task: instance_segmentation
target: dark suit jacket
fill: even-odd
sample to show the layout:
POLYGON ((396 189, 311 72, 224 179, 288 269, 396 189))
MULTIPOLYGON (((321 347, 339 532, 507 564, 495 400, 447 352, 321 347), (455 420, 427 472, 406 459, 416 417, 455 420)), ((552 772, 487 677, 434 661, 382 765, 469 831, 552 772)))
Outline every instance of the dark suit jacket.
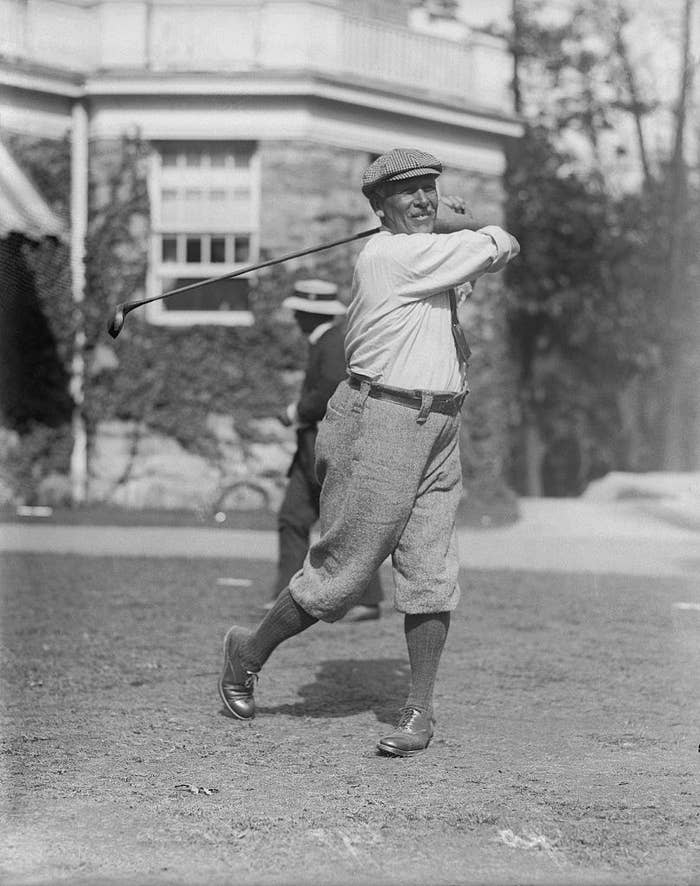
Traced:
POLYGON ((305 375, 297 407, 298 419, 301 426, 297 432, 297 450, 294 461, 299 462, 310 482, 316 483, 314 466, 315 460, 314 451, 318 424, 324 417, 328 401, 338 385, 346 376, 344 346, 345 324, 335 323, 314 344, 310 345, 305 375))

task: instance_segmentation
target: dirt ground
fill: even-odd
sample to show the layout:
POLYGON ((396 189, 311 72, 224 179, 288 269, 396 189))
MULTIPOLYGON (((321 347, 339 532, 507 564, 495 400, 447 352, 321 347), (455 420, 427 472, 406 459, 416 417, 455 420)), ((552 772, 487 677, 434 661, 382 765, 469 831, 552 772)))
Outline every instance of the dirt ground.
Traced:
POLYGON ((256 624, 274 563, 249 560, 81 557, 63 554, 7 554, 2 556, 2 719, 3 829, 0 866, 3 884, 370 884, 700 884, 698 770, 699 762, 700 584, 689 579, 491 571, 463 574, 464 599, 453 621, 436 691, 436 737, 427 752, 412 759, 377 756, 375 742, 392 725, 409 684, 401 617, 387 605, 378 623, 318 625, 279 649, 260 675, 257 718, 247 725, 226 717, 216 692, 223 634, 230 623, 256 624))

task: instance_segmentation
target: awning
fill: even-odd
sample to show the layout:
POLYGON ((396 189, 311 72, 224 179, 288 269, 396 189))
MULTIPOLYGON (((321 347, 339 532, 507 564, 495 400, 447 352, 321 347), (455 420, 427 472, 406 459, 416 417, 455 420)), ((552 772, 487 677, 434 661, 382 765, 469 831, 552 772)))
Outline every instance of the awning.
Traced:
POLYGON ((68 239, 67 225, 50 207, 37 189, 17 163, 8 148, 0 141, 0 237, 5 237, 12 233, 18 233, 35 240, 48 236, 54 236, 60 239, 68 239))

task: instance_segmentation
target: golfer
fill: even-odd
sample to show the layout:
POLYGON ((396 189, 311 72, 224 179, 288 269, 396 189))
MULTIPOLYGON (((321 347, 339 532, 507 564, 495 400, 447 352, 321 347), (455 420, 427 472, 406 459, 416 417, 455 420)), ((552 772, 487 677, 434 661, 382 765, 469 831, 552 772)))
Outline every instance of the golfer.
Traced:
POLYGON ((500 227, 488 226, 475 231, 460 199, 438 197, 437 182, 443 166, 433 155, 416 149, 394 149, 375 160, 363 174, 362 190, 383 225, 368 241, 356 262, 345 342, 348 376, 331 397, 316 440, 316 473, 322 485, 320 504, 320 538, 310 547, 302 567, 254 632, 231 626, 224 639, 224 662, 218 692, 231 715, 244 721, 255 716, 254 688, 258 673, 276 647, 320 620, 336 622, 360 599, 369 579, 386 557, 391 557, 395 585, 394 605, 403 614, 412 682, 395 730, 379 740, 378 749, 385 754, 407 757, 426 749, 433 735, 432 703, 433 689, 453 610, 460 599, 455 521, 462 485, 459 445, 460 410, 466 393, 467 346, 457 322, 454 287, 500 269, 520 251, 517 241, 500 227))

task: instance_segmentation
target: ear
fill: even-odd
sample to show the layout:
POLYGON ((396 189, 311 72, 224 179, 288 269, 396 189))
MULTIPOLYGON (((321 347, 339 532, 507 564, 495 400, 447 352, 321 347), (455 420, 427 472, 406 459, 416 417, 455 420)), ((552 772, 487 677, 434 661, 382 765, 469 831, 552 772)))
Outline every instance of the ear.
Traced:
POLYGON ((381 202, 382 202, 380 194, 375 191, 370 196, 369 200, 371 208, 377 217, 382 218, 384 217, 384 213, 381 207, 381 202))

